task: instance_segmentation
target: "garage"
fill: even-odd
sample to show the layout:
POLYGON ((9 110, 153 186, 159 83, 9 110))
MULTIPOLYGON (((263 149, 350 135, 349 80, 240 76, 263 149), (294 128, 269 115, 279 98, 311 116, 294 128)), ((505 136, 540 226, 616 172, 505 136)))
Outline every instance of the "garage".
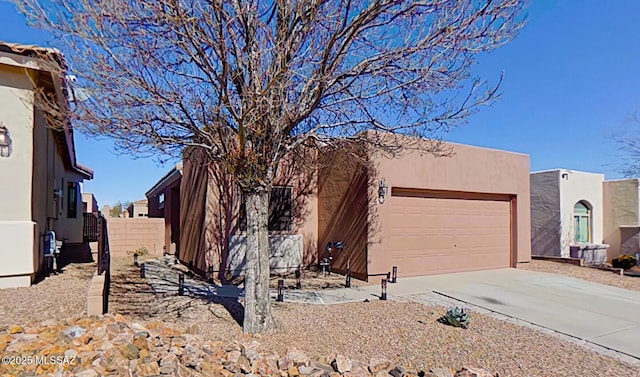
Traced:
POLYGON ((398 266, 405 276, 409 276, 501 268, 509 268, 512 264, 513 231, 512 217, 512 196, 507 195, 393 188, 389 202, 391 219, 390 223, 389 258, 393 265, 398 266))

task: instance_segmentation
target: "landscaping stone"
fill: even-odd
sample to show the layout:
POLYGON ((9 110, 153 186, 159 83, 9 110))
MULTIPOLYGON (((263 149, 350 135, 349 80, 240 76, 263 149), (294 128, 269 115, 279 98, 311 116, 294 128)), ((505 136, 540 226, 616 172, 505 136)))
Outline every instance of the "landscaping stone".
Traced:
MULTIPOLYGON (((418 377, 417 373, 407 371, 401 366, 389 370, 392 362, 383 358, 373 358, 366 364, 341 355, 311 359, 305 352, 293 347, 288 348, 284 357, 259 352, 261 345, 256 339, 246 343, 214 341, 203 341, 199 336, 165 326, 159 320, 146 323, 128 323, 126 317, 108 314, 103 316, 85 317, 64 323, 35 326, 6 326, 0 334, 0 350, 5 355, 62 356, 75 360, 75 365, 0 365, 0 375, 21 376, 42 375, 92 377, 103 375, 137 377, 164 376, 263 377, 390 377, 418 377)), ((455 377, 495 377, 491 373, 473 367, 465 367, 456 373, 455 377)), ((450 377, 455 376, 448 369, 433 369, 423 377, 450 377)))
POLYGON ((332 366, 336 372, 343 373, 350 371, 352 367, 352 363, 350 359, 343 355, 337 355, 333 362, 332 361, 332 366))

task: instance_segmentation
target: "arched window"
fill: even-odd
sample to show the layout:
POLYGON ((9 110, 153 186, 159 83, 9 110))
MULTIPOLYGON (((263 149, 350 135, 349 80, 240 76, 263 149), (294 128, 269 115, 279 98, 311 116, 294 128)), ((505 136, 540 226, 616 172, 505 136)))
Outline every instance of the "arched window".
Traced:
POLYGON ((580 201, 574 205, 574 241, 577 242, 584 243, 591 242, 591 209, 587 202, 580 201))

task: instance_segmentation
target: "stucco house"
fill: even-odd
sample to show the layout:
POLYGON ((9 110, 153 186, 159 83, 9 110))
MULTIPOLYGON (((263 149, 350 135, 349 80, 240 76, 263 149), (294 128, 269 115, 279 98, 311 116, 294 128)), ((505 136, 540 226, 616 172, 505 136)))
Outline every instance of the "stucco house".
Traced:
POLYGON ((183 168, 181 163, 178 163, 150 189, 146 192, 148 217, 151 218, 164 218, 165 222, 164 243, 163 247, 165 252, 171 254, 175 254, 179 253, 180 247, 180 188, 183 168))
MULTIPOLYGON (((407 152, 403 157, 387 158, 373 154, 367 155, 368 165, 354 165, 348 157, 339 153, 331 154, 329 163, 294 174, 281 173, 274 185, 271 195, 269 223, 272 269, 283 270, 315 264, 328 256, 326 245, 342 241, 344 248, 332 248, 333 269, 344 274, 348 264, 354 277, 364 280, 386 274, 396 265, 399 277, 488 269, 515 267, 517 263, 529 262, 531 253, 530 220, 529 157, 522 154, 450 143, 454 153, 446 158, 407 152)), ((226 273, 241 274, 244 261, 244 231, 243 198, 230 180, 197 152, 185 153, 180 186, 180 237, 179 260, 206 278, 218 278, 226 273)))
POLYGON ((532 256, 569 257, 585 259, 586 263, 602 264, 623 253, 634 254, 640 252, 640 242, 639 238, 640 220, 639 179, 632 179, 605 181, 605 175, 565 169, 552 170, 531 173, 531 194, 532 256))
POLYGON ((141 199, 143 200, 138 200, 132 203, 127 207, 126 211, 128 212, 128 216, 132 218, 143 218, 148 217, 148 199, 141 199))
POLYGON ((610 245, 607 257, 609 260, 616 257, 621 254, 625 254, 634 255, 640 252, 640 179, 623 179, 619 180, 604 181, 603 192, 604 218, 603 230, 604 232, 604 240, 606 244, 610 245))
POLYGON ((62 109, 68 106, 64 78, 50 72, 51 64, 64 64, 62 55, 56 50, 32 46, 26 46, 0 42, 0 175, 4 184, 0 187, 0 239, 0 287, 28 286, 44 268, 44 258, 45 246, 45 236, 55 231, 55 239, 62 242, 63 247, 83 243, 83 203, 81 189, 82 181, 93 178, 93 171, 77 162, 71 125, 62 129, 48 127, 46 116, 34 103, 36 88, 42 88, 55 96, 62 109))

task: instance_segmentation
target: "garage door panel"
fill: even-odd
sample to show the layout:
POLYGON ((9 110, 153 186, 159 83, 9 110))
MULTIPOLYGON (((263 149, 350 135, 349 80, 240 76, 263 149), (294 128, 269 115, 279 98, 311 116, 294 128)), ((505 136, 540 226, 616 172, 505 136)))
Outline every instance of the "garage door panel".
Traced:
POLYGON ((390 250, 392 263, 398 266, 404 276, 509 267, 510 262, 511 234, 510 205, 509 201, 452 199, 448 198, 431 198, 391 196, 391 229, 390 250))

